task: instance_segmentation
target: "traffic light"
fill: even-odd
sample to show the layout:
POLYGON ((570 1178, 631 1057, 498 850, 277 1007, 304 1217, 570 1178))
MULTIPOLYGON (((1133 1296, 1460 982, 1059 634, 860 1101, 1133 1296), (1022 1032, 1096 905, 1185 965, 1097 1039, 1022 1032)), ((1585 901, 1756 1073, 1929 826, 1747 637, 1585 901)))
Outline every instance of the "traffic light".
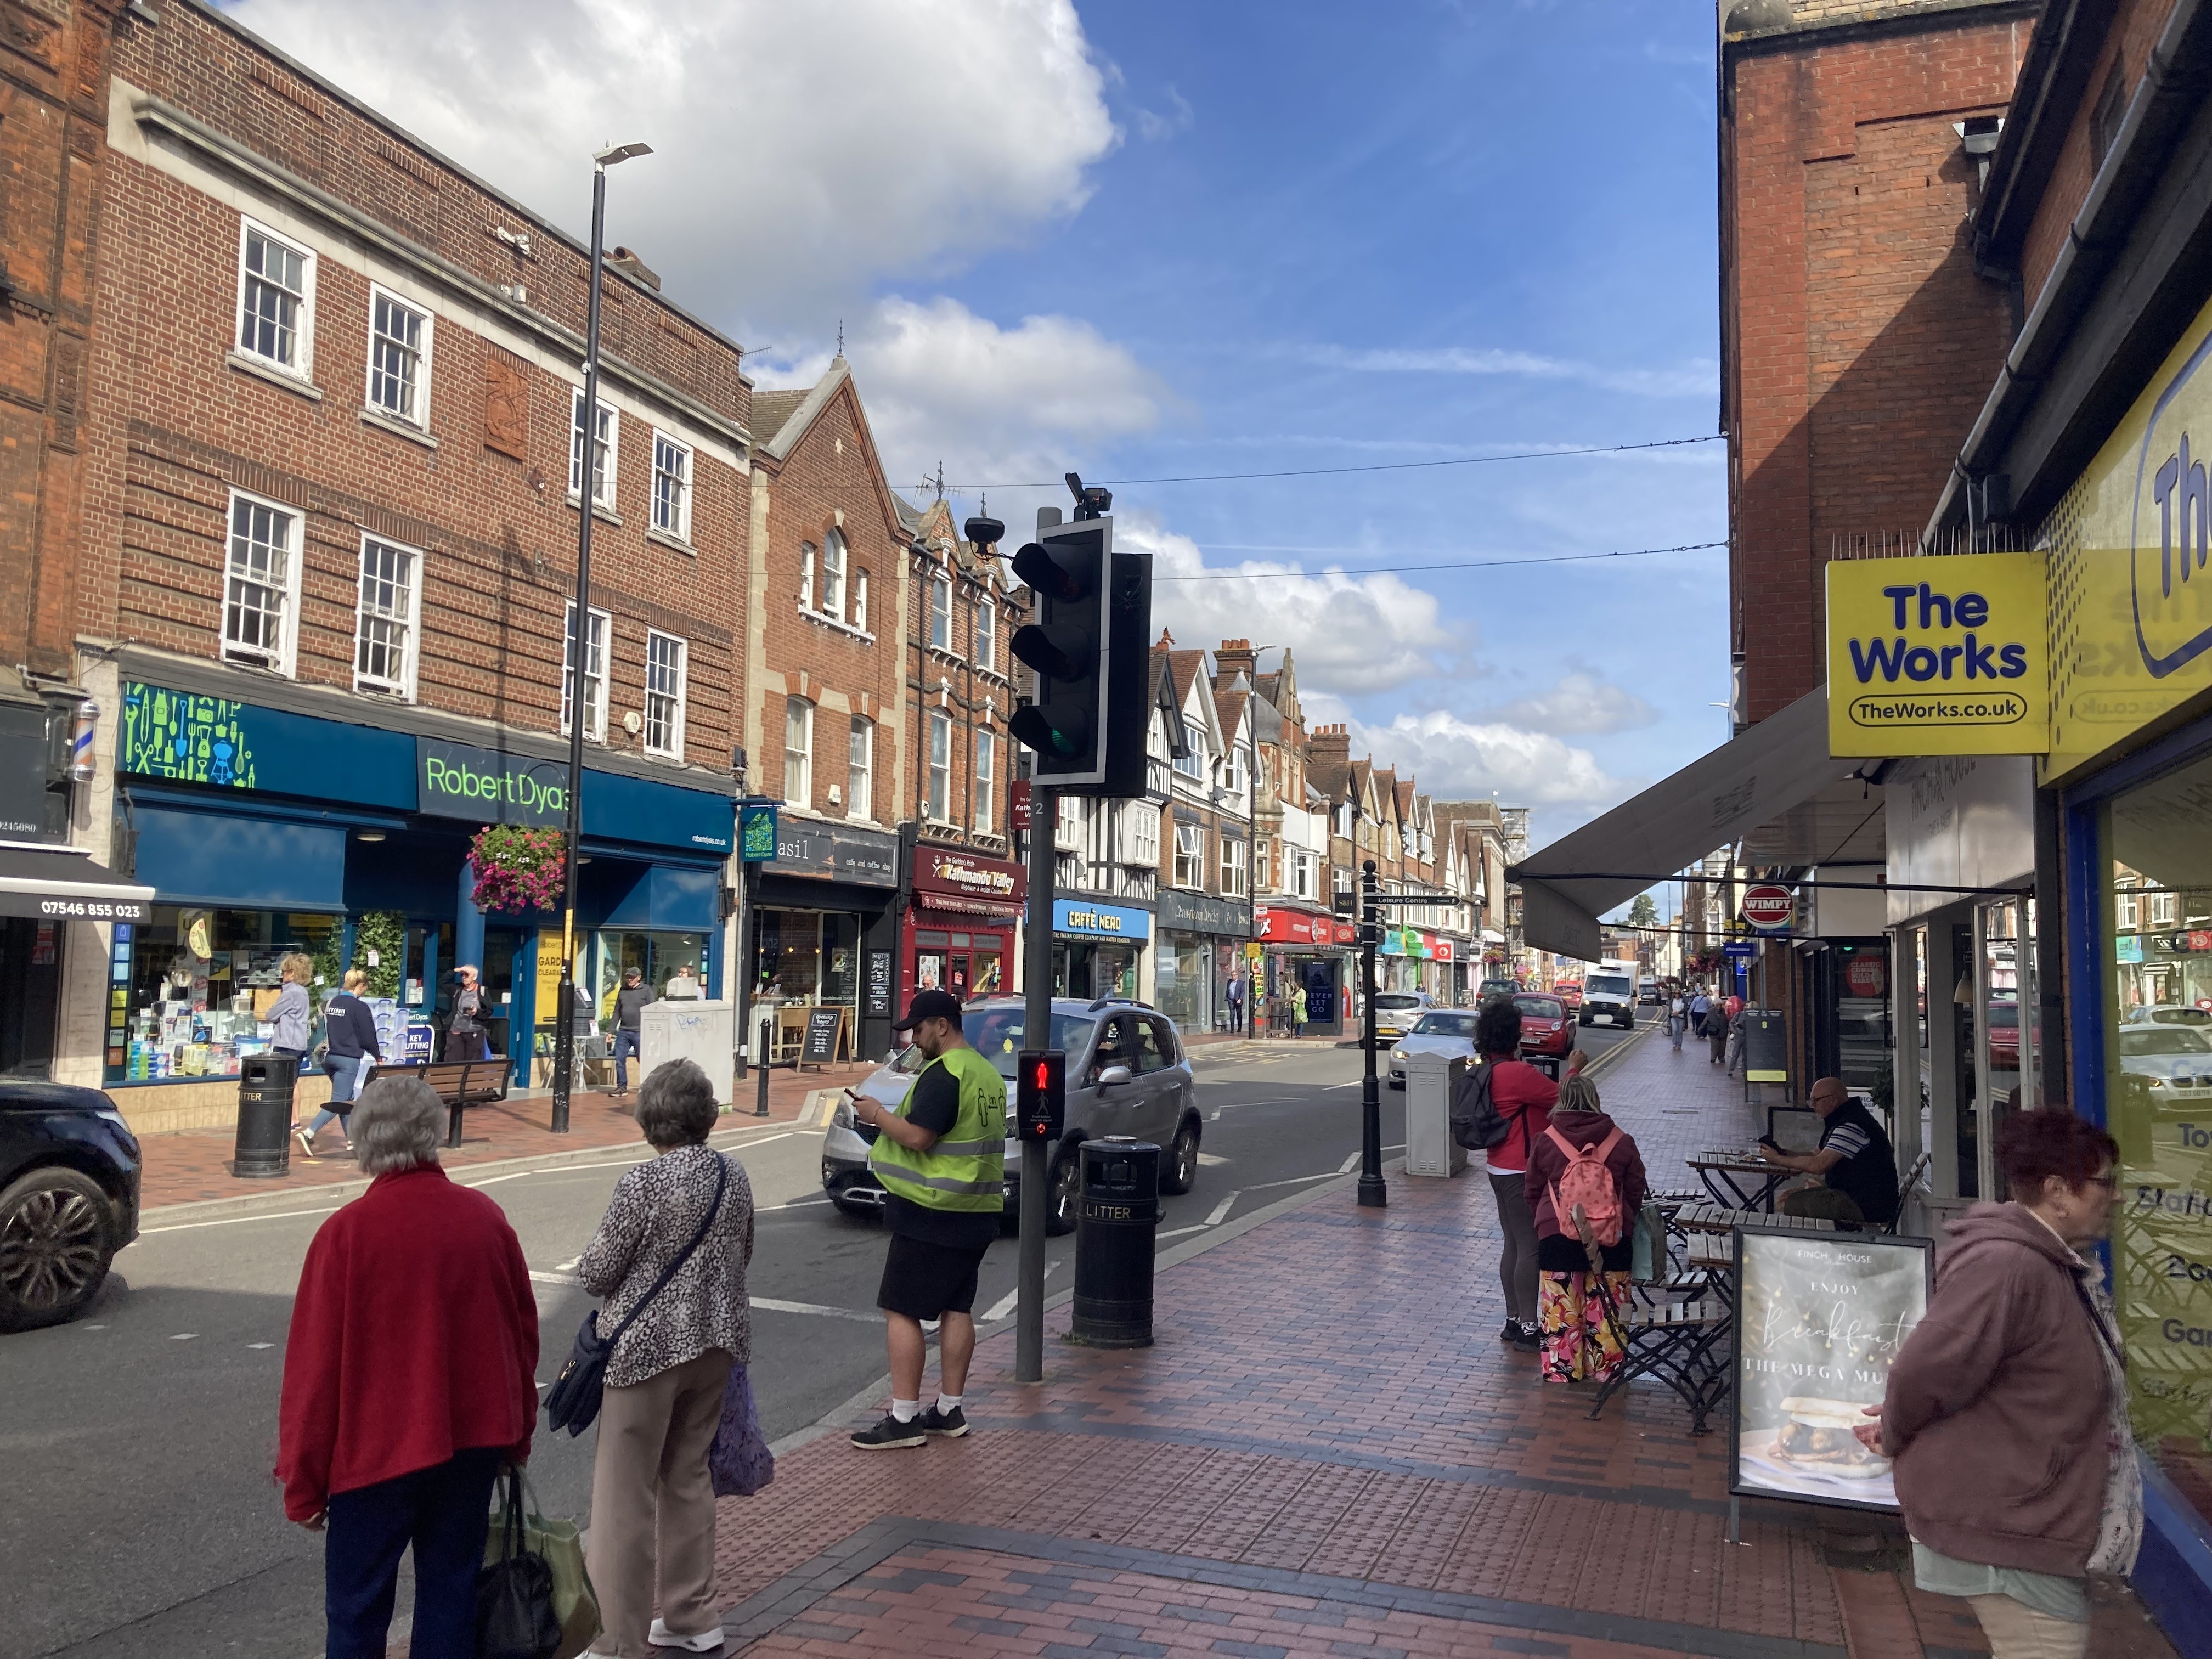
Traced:
POLYGON ((1022 548, 1012 558, 1013 571, 1035 595, 1035 620, 1013 634, 1011 649, 1036 674, 1035 697, 1011 717, 1008 729, 1036 755, 1031 775, 1036 784, 1082 795, 1134 796, 1145 792, 1149 678, 1150 557, 1113 553, 1111 519, 1096 516, 1040 528, 1038 540, 1022 548))
POLYGON ((1020 1139, 1049 1144, 1059 1140, 1064 1127, 1066 1055, 1064 1051, 1024 1049, 1018 1054, 1017 1103, 1020 1139))

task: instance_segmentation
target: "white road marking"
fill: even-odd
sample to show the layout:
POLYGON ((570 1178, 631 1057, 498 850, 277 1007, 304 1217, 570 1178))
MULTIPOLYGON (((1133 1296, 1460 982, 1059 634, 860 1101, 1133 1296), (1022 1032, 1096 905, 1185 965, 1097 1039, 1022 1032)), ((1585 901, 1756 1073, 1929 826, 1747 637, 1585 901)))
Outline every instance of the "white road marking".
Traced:
POLYGON ((1232 1191, 1222 1199, 1207 1218, 1203 1225, 1209 1227, 1217 1225, 1225 1220, 1241 1194, 1241 1190, 1232 1191))
POLYGON ((196 1340, 198 1333, 188 1333, 173 1334, 168 1340, 180 1341, 196 1340))
POLYGON ((744 1143, 743 1147, 736 1150, 747 1150, 775 1141, 797 1135, 800 1131, 787 1129, 777 1133, 769 1134, 744 1143))
POLYGON ((574 1273, 580 1265, 581 1257, 580 1254, 562 1263, 556 1264, 552 1271, 558 1273, 574 1273))
POLYGON ((255 1351, 267 1350, 272 1348, 275 1345, 269 1342, 254 1342, 246 1345, 248 1349, 255 1351))
POLYGON ((78 1328, 83 1331, 95 1331, 106 1329, 107 1326, 103 1323, 81 1325, 78 1328))
POLYGON ((528 1276, 533 1283, 562 1285, 575 1285, 580 1282, 574 1272, 531 1270, 528 1276))
POLYGON ((763 1297, 750 1298, 750 1305, 756 1310, 828 1317, 877 1324, 881 1323, 881 1311, 863 1311, 811 1304, 763 1297))
POLYGON ((779 1210, 804 1206, 831 1203, 835 1201, 825 1193, 818 1193, 787 1200, 777 1205, 762 1206, 765 1210, 779 1210))
POLYGON ((1215 1108, 1209 1116, 1207 1121, 1218 1121, 1221 1117, 1224 1108, 1215 1108))
POLYGON ((164 1226, 142 1227, 141 1236, 226 1225, 249 1222, 295 1218, 309 1215, 327 1215, 335 1213, 335 1207, 229 1217, 202 1221, 175 1224, 164 1226))
POLYGON ((1323 1171, 1264 1183, 1255 1183, 1246 1190, 1262 1190, 1335 1178, 1344 1171, 1323 1171))
POLYGON ((1207 1230, 1207 1224, 1200 1224, 1192 1226, 1173 1230, 1164 1232, 1156 1234, 1156 1239, 1164 1240, 1207 1230))
POLYGON ((478 1189, 494 1184, 549 1172, 534 1170, 511 1172, 489 1177, 480 1181, 466 1181, 456 1183, 478 1189))
POLYGON ((1201 1152, 1198 1156, 1198 1163, 1202 1167, 1216 1167, 1230 1163, 1230 1159, 1224 1156, 1201 1152))
POLYGON ((1019 1292, 1018 1288, 1010 1291, 992 1305, 976 1322, 980 1325, 993 1323, 1013 1312, 1018 1302, 1019 1292))
POLYGON ((1346 1158, 1336 1173, 1340 1175, 1350 1173, 1360 1164, 1362 1155, 1360 1152, 1355 1151, 1346 1158))

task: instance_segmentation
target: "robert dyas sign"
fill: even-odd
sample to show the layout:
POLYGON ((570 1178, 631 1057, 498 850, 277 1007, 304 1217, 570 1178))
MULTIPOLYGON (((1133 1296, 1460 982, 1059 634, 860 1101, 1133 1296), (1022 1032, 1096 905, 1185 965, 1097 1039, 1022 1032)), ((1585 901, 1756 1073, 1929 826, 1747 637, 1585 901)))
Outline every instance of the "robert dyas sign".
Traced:
POLYGON ((496 752, 472 745, 419 737, 416 739, 419 811, 425 814, 473 819, 477 823, 527 826, 557 826, 565 823, 567 769, 562 763, 496 752))
POLYGON ((1826 568, 1828 710, 1831 753, 1838 757, 2042 753, 2047 749, 2050 719, 2045 560, 2038 552, 1831 562, 1826 568))

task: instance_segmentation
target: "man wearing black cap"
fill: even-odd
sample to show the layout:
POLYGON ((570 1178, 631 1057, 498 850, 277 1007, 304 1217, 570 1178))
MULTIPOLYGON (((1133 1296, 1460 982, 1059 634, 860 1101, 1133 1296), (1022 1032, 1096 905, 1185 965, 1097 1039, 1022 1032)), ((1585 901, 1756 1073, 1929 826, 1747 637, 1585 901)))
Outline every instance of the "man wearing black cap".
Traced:
POLYGON ((927 1062, 896 1112, 848 1088, 854 1118, 878 1130, 870 1162, 886 1193, 884 1209, 890 1237, 878 1304, 885 1311, 892 1388, 891 1410, 878 1425, 852 1435, 852 1444, 864 1449, 919 1447, 932 1435, 956 1438, 969 1431, 960 1403, 975 1339, 972 1310, 982 1256, 998 1234, 1004 1201, 1003 1165, 1006 1099, 1005 1079, 963 1037, 960 1002, 946 991, 933 988, 917 991, 896 1030, 908 1030, 927 1062), (940 1321, 940 1389, 937 1402, 925 1413, 919 1404, 926 1352, 923 1321, 940 1321))

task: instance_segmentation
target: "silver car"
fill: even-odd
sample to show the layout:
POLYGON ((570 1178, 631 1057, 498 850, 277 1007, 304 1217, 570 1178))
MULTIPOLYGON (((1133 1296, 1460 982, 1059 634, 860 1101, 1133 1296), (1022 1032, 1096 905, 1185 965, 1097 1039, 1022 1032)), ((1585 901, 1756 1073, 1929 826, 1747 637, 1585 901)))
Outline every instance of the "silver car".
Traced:
POLYGON ((1389 1082, 1391 1087, 1405 1088, 1407 1081, 1407 1056, 1415 1053, 1436 1053, 1466 1058, 1472 1065, 1475 1059, 1475 1033, 1479 1015, 1474 1011, 1436 1011, 1424 1014, 1410 1032, 1389 1051, 1389 1082))
MULTIPOLYGON (((1103 998, 1093 1002, 1061 999, 1052 1003, 1051 1046, 1067 1055, 1065 1132, 1050 1163, 1047 1231, 1058 1236, 1073 1230, 1079 1194, 1079 1147, 1085 1139, 1125 1134, 1163 1147, 1160 1187, 1164 1195, 1187 1194, 1194 1182, 1201 1132, 1192 1071, 1173 1022, 1148 1006, 1126 999, 1103 998)), ((963 1011, 963 1035, 1006 1079, 1006 1212, 1010 1220, 1019 1212, 1020 1149, 1014 1126, 1014 1074, 1018 1053, 1026 1046, 1024 1000, 1011 996, 977 1000, 963 1011)), ((867 1163, 875 1130, 860 1125, 842 1101, 823 1139, 822 1183, 833 1201, 848 1212, 879 1212, 885 1194, 867 1163)), ((857 1088, 859 1092, 894 1108, 902 1103, 925 1060, 911 1046, 891 1056, 857 1088)))
POLYGON ((1377 1043, 1394 1041, 1409 1033, 1434 1004, 1430 994, 1422 991, 1376 993, 1373 1000, 1377 1043))

